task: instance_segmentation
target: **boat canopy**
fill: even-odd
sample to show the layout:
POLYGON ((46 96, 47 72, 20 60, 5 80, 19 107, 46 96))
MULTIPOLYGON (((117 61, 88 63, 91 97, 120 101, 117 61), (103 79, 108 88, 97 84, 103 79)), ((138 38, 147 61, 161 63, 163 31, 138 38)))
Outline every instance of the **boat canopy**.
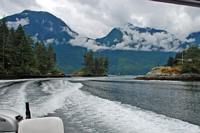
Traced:
POLYGON ((168 3, 178 4, 182 5, 186 5, 196 7, 200 7, 200 0, 151 0, 154 1, 168 3))

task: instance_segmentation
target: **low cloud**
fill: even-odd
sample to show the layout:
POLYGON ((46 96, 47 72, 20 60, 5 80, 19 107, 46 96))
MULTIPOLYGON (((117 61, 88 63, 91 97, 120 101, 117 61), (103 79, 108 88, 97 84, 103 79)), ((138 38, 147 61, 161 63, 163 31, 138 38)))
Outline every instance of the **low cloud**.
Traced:
POLYGON ((164 32, 158 32, 151 34, 150 32, 146 32, 140 33, 140 32, 136 30, 131 30, 135 27, 125 26, 124 27, 120 29, 122 31, 123 35, 123 41, 115 46, 114 44, 113 48, 116 49, 128 49, 145 51, 149 51, 155 50, 155 51, 159 50, 164 51, 179 51, 180 49, 181 43, 174 35, 163 31, 164 32))
POLYGON ((23 19, 18 19, 14 22, 7 22, 8 27, 12 28, 17 29, 17 27, 21 24, 23 26, 30 24, 29 23, 29 19, 27 18, 23 19))
POLYGON ((92 39, 84 37, 78 36, 80 37, 76 37, 75 39, 70 40, 70 44, 74 46, 78 46, 87 48, 88 50, 97 51, 101 49, 101 50, 104 49, 105 50, 106 49, 110 49, 108 47, 104 46, 98 45, 96 41, 92 39))

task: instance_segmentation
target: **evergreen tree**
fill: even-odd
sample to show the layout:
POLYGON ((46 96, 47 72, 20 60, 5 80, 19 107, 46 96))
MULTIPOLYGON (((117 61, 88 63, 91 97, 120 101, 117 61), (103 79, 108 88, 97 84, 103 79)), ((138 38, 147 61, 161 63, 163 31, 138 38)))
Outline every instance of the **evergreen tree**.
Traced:
POLYGON ((45 47, 43 43, 38 43, 37 42, 35 51, 36 53, 37 65, 38 69, 40 72, 40 74, 47 74, 48 70, 48 61, 47 52, 45 47))
POLYGON ((108 59, 105 57, 100 57, 100 60, 101 64, 100 64, 102 68, 101 69, 101 75, 106 75, 106 74, 108 71, 108 59))
POLYGON ((21 61, 20 63, 21 75, 32 75, 33 73, 33 69, 31 68, 35 66, 35 63, 33 50, 30 43, 29 44, 28 39, 26 36, 22 36, 24 37, 22 38, 19 46, 20 48, 20 61, 21 61))
POLYGON ((93 52, 89 51, 90 52, 86 52, 86 54, 84 56, 84 65, 85 65, 83 70, 84 72, 84 76, 105 76, 107 74, 108 70, 108 59, 105 57, 95 57, 93 56, 93 52))
POLYGON ((54 50, 52 45, 51 43, 48 47, 47 52, 48 63, 47 66, 50 71, 53 71, 54 67, 55 69, 56 61, 56 53, 55 55, 54 50))
POLYGON ((56 74, 60 73, 60 71, 56 66, 56 57, 52 45, 49 45, 47 49, 44 45, 45 44, 39 43, 35 44, 31 38, 27 36, 26 35, 21 25, 18 26, 17 30, 12 29, 14 28, 9 29, 4 21, 0 21, 0 75, 1 77, 10 76, 14 76, 21 77, 26 76, 41 75, 45 75, 49 72, 56 74))
POLYGON ((104 64, 103 62, 104 70, 104 74, 107 74, 108 72, 108 67, 109 63, 108 62, 108 58, 106 57, 104 57, 104 64))
POLYGON ((99 75, 100 73, 100 62, 98 57, 94 59, 94 63, 95 75, 99 75))
POLYGON ((15 44, 18 45, 20 44, 22 39, 23 39, 24 36, 26 36, 24 31, 22 25, 19 25, 15 33, 15 44))
POLYGON ((5 55, 5 68, 7 72, 7 74, 11 75, 15 74, 12 72, 14 71, 14 67, 16 63, 17 59, 15 53, 14 44, 15 40, 14 36, 15 38, 15 32, 13 28, 11 28, 8 35, 6 44, 5 55))
POLYGON ((30 70, 33 76, 34 75, 39 75, 39 71, 37 67, 37 58, 35 50, 35 44, 33 40, 29 37, 27 37, 27 41, 29 46, 29 49, 31 49, 31 53, 28 55, 31 57, 30 64, 31 68, 30 69, 32 70, 30 70))
POLYGON ((200 74, 200 49, 196 46, 192 46, 185 51, 182 52, 184 52, 183 55, 183 59, 184 61, 182 65, 182 73, 196 73, 200 74))
POLYGON ((86 53, 84 56, 84 61, 85 69, 84 67, 85 74, 89 76, 94 74, 94 61, 93 52, 91 51, 87 52, 86 53))
POLYGON ((13 63, 14 68, 13 69, 13 73, 16 75, 18 75, 22 73, 24 71, 21 68, 23 61, 22 56, 23 58, 23 52, 22 54, 23 49, 23 45, 27 45, 24 43, 27 43, 27 40, 25 38, 25 34, 23 29, 21 25, 20 24, 14 34, 13 38, 14 40, 13 44, 15 59, 13 63))
POLYGON ((174 58, 173 57, 169 57, 168 61, 167 62, 167 66, 173 66, 174 64, 174 58))
POLYGON ((8 29, 4 20, 3 19, 0 23, 0 63, 1 61, 0 68, 0 74, 5 74, 6 72, 6 65, 5 67, 6 61, 6 55, 5 57, 6 47, 7 47, 6 44, 7 39, 9 30, 8 29))
POLYGON ((172 57, 170 58, 169 59, 167 64, 170 66, 176 66, 176 65, 181 67, 182 73, 196 73, 200 74, 200 48, 194 45, 192 45, 192 46, 185 50, 181 52, 177 53, 174 59, 172 57))

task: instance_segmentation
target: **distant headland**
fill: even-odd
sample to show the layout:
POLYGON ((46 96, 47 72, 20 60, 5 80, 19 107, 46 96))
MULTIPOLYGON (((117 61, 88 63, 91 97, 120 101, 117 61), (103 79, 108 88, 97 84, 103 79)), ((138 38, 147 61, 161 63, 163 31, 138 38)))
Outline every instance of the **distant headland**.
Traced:
POLYGON ((142 80, 166 80, 185 81, 200 81, 200 48, 197 47, 193 45, 191 47, 179 53, 177 53, 175 57, 171 57, 169 58, 167 63, 166 66, 162 66, 151 68, 153 69, 144 76, 135 77, 137 78, 135 79, 142 80))

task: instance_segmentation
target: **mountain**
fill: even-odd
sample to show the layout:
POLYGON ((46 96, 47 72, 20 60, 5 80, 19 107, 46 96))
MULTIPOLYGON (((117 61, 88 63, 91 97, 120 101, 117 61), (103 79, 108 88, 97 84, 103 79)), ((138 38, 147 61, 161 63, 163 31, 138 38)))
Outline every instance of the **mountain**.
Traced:
POLYGON ((33 39, 37 41, 38 40, 46 42, 46 43, 63 44, 71 39, 72 39, 79 35, 78 34, 70 29, 62 20, 51 14, 47 12, 26 10, 22 12, 11 16, 9 16, 4 18, 6 21, 8 26, 16 29, 19 24, 21 24, 28 35, 30 35, 33 39))
POLYGON ((60 44, 64 44, 68 43, 74 46, 80 46, 94 51, 107 49, 114 50, 123 50, 146 51, 155 51, 174 52, 181 51, 183 42, 177 38, 173 35, 164 30, 157 29, 146 27, 144 28, 135 26, 129 23, 126 24, 122 27, 114 28, 109 34, 102 38, 94 39, 89 38, 80 36, 79 34, 72 30, 69 26, 65 24, 65 22, 53 15, 47 12, 26 10, 22 12, 4 18, 6 21, 8 26, 16 29, 19 24, 21 24, 28 35, 30 35, 34 40, 38 41, 42 41, 46 43, 60 44))
POLYGON ((182 46, 183 42, 177 38, 176 39, 175 35, 171 34, 164 30, 161 30, 147 27, 145 28, 138 27, 129 23, 123 26, 124 27, 114 28, 107 36, 95 40, 104 46, 110 47, 113 49, 123 49, 127 50, 144 51, 159 51, 172 52, 176 52, 182 50, 182 46))
POLYGON ((191 43, 196 44, 199 46, 200 46, 200 32, 196 32, 189 34, 189 36, 187 37, 187 41, 188 39, 191 43))
POLYGON ((131 24, 127 24, 122 27, 115 28, 106 36, 102 38, 94 39, 87 37, 82 36, 73 30, 66 24, 62 20, 51 14, 47 12, 26 10, 20 13, 5 17, 4 19, 9 27, 12 27, 16 29, 20 23, 22 25, 26 33, 30 36, 36 41, 42 41, 46 43, 52 43, 56 52, 57 60, 58 65, 66 72, 64 73, 70 73, 81 68, 83 61, 83 56, 85 52, 89 49, 94 51, 96 55, 100 55, 107 56, 110 62, 109 69, 109 74, 143 74, 150 70, 153 66, 165 64, 169 56, 174 56, 176 52, 182 49, 182 42, 173 35, 164 30, 161 30, 147 27, 145 28, 137 27, 131 24))

